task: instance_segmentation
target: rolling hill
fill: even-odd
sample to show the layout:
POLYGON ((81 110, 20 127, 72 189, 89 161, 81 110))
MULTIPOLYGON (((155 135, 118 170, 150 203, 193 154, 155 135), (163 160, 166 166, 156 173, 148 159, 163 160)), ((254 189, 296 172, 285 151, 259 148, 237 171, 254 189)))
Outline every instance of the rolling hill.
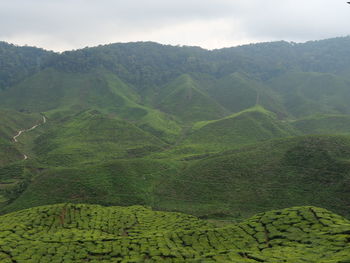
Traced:
POLYGON ((260 106, 254 106, 256 107, 249 108, 238 113, 233 114, 221 119, 204 122, 197 122, 193 127, 193 133, 188 138, 188 143, 193 143, 203 145, 207 143, 225 146, 228 148, 232 148, 246 144, 252 144, 257 142, 275 138, 286 137, 296 135, 299 133, 286 123, 279 121, 273 113, 266 110, 260 106))
POLYGON ((293 121, 291 123, 294 127, 300 131, 305 134, 349 134, 350 130, 350 120, 348 115, 317 115, 315 116, 311 116, 293 121))
POLYGON ((346 136, 308 136, 306 137, 294 137, 272 140, 210 155, 189 155, 182 160, 188 160, 184 168, 175 175, 163 179, 161 188, 156 189, 160 204, 158 208, 176 209, 201 216, 216 217, 227 217, 244 218, 257 212, 298 205, 310 205, 321 206, 338 212, 345 216, 350 217, 348 209, 350 199, 349 178, 350 138, 346 136))
POLYGON ((148 205, 158 209, 183 211, 203 217, 245 218, 261 211, 298 205, 323 206, 345 216, 349 216, 347 209, 349 205, 348 186, 349 135, 348 128, 350 84, 347 72, 350 72, 349 37, 297 44, 285 42, 264 43, 210 51, 195 47, 176 47, 149 42, 113 44, 60 53, 47 52, 37 48, 15 47, 2 42, 0 56, 8 61, 0 67, 0 176, 1 212, 9 212, 34 206, 64 202, 96 203, 106 205, 148 205), (47 123, 34 131, 22 134, 16 144, 10 139, 22 129, 26 129, 41 121, 42 115, 46 116, 47 123), (29 155, 29 159, 23 160, 23 154, 29 155))
POLYGON ((207 222, 185 214, 153 211, 140 206, 126 207, 105 207, 89 205, 58 204, 60 205, 38 207, 20 211, 0 217, 1 243, 0 261, 5 262, 121 262, 301 262, 347 262, 349 258, 349 238, 350 222, 343 218, 324 209, 313 207, 296 207, 259 214, 238 224, 230 224, 224 227, 215 227, 207 222))
POLYGON ((159 99, 160 101, 158 107, 163 111, 178 117, 180 120, 189 122, 219 118, 225 115, 225 110, 219 103, 199 89, 200 84, 188 75, 182 75, 169 84, 163 89, 159 99))

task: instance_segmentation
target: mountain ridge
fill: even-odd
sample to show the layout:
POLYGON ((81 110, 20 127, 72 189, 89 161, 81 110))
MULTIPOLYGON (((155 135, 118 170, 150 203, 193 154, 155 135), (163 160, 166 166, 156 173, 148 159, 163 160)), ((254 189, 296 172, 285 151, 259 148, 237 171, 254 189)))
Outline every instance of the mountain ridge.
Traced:
POLYGON ((350 60, 348 56, 350 37, 296 44, 284 42, 271 42, 210 51, 193 47, 179 47, 147 42, 106 45, 66 52, 59 54, 31 48, 26 54, 20 47, 5 45, 0 58, 11 58, 11 67, 0 67, 0 79, 10 84, 2 85, 0 93, 0 140, 4 146, 0 152, 0 179, 1 211, 6 212, 46 203, 74 201, 118 205, 146 204, 161 209, 175 209, 202 216, 220 214, 227 218, 247 216, 260 211, 294 205, 324 205, 329 209, 333 204, 337 212, 347 216, 346 207, 348 174, 345 169, 348 159, 348 129, 347 120, 350 109, 347 102, 350 97, 350 60), (22 129, 33 126, 33 116, 47 116, 48 123, 20 137, 16 145, 10 140, 22 129), (237 197, 227 187, 236 187, 232 182, 245 188, 236 189, 243 196, 237 197), (13 112, 13 117, 22 116, 16 126, 5 112, 13 112), (18 157, 20 152, 29 153, 31 158, 25 161, 18 157), (317 181, 308 190, 304 183, 312 181, 312 177, 317 181), (275 190, 282 185, 282 177, 286 192, 275 190), (17 68, 21 74, 13 74, 13 68, 17 68), (239 206, 241 216, 233 210, 239 206), (17 67, 24 60, 25 68, 17 67), (192 193, 197 193, 198 199, 193 199, 192 193), (329 185, 326 192, 321 185, 329 185), (55 185, 64 185, 60 191, 55 185), (57 196, 49 195, 53 190, 57 196))

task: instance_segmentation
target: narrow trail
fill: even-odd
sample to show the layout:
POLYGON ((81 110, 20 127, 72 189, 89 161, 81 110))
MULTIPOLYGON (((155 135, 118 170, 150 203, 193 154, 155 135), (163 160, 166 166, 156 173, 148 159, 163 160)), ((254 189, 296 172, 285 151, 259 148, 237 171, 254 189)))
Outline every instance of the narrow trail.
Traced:
MULTIPOLYGON (((42 122, 42 123, 34 125, 34 126, 28 129, 26 129, 18 131, 18 132, 13 138, 14 142, 18 142, 17 138, 23 134, 23 133, 31 131, 35 129, 39 126, 45 124, 47 120, 45 116, 41 116, 43 117, 42 122)), ((28 158, 29 157, 25 154, 23 154, 23 160, 27 160, 28 158)))

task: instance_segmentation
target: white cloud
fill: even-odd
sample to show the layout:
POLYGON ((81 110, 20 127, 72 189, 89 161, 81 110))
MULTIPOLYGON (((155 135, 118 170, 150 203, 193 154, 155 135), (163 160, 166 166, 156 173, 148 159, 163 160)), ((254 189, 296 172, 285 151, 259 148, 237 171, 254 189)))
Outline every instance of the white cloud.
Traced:
POLYGON ((282 40, 304 41, 350 34, 350 6, 344 1, 336 0, 310 0, 306 1, 296 0, 169 0, 58 0, 2 0, 0 4, 0 39, 18 44, 34 45, 56 50, 63 50, 114 42, 143 41, 155 41, 169 44, 196 45, 208 48, 215 48, 259 41, 282 40))

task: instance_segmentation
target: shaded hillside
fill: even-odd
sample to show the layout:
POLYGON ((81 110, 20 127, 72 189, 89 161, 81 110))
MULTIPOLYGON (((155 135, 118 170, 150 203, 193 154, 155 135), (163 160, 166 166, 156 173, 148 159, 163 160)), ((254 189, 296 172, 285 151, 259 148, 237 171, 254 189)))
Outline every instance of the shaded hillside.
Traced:
POLYGON ((334 113, 349 114, 350 112, 350 108, 348 102, 350 98, 350 81, 343 79, 342 77, 326 73, 289 73, 273 79, 267 84, 283 98, 283 103, 287 111, 298 118, 316 114, 334 113))
POLYGON ((121 81, 115 76, 109 74, 103 71, 96 71, 89 74, 78 74, 66 73, 50 69, 46 69, 21 82, 21 83, 4 92, 1 99, 3 106, 10 108, 37 111, 47 111, 59 108, 65 108, 74 107, 80 109, 95 107, 111 109, 112 110, 119 110, 137 102, 138 96, 133 92, 131 88, 121 81))
POLYGON ((349 242, 350 222, 326 210, 314 207, 297 207, 260 214, 239 224, 216 228, 205 222, 194 217, 178 213, 157 212, 139 206, 129 207, 106 207, 82 205, 61 204, 61 205, 38 207, 6 215, 0 217, 1 243, 0 258, 2 262, 84 262, 88 261, 105 262, 180 262, 296 262, 302 261, 311 262, 348 262, 350 249, 349 242))
POLYGON ((95 162, 93 159, 74 164, 69 163, 64 167, 40 166, 45 169, 38 176, 34 177, 26 188, 19 192, 13 193, 14 199, 6 205, 2 205, 2 211, 12 211, 39 205, 52 204, 60 202, 84 202, 114 205, 131 205, 140 204, 149 205, 158 209, 183 211, 199 216, 211 218, 245 218, 259 212, 296 205, 311 205, 322 206, 345 216, 350 216, 347 208, 350 200, 349 177, 350 142, 349 137, 335 136, 309 136, 274 140, 204 157, 203 155, 190 155, 178 161, 179 156, 165 158, 166 153, 159 159, 149 157, 121 160, 95 162))
MULTIPOLYGON (((347 134, 350 95, 348 71, 350 73, 350 37, 340 38, 299 44, 284 42, 265 43, 211 51, 193 47, 176 47, 148 42, 114 44, 56 54, 51 53, 41 60, 35 49, 31 49, 36 55, 30 55, 29 71, 18 66, 18 72, 28 72, 17 77, 16 64, 27 65, 24 60, 13 60, 14 67, 5 65, 14 78, 10 83, 0 67, 0 82, 9 87, 0 91, 0 179, 1 211, 12 211, 33 206, 61 202, 85 202, 109 205, 150 205, 159 209, 184 211, 204 217, 241 218, 262 211, 296 205, 315 205, 333 209, 342 215, 349 216, 349 136, 319 136, 295 137, 304 134, 347 134), (41 118, 40 114, 47 116, 47 124, 30 133, 24 134, 17 145, 10 140, 20 129, 29 127, 41 118), (18 159, 20 152, 30 154, 29 160, 18 159)), ((11 51, 2 50, 11 58, 17 49, 20 58, 27 48, 10 46, 11 51)))
MULTIPOLYGON (((96 164, 72 167, 60 167, 45 169, 39 175, 32 179, 31 185, 21 191, 17 192, 7 191, 4 196, 9 197, 10 193, 14 199, 8 204, 2 208, 2 212, 14 211, 35 206, 67 202, 87 203, 109 205, 134 205, 141 204, 145 205, 156 206, 158 202, 154 193, 155 189, 162 187, 160 183, 162 179, 170 176, 176 174, 179 164, 169 160, 130 159, 132 160, 118 160, 96 164)), ((16 171, 12 171, 13 177, 16 171)), ((8 169, 6 174, 10 174, 8 169)))
POLYGON ((208 120, 223 117, 227 111, 219 103, 199 89, 200 84, 188 75, 183 75, 178 78, 169 84, 161 91, 161 95, 158 99, 160 100, 158 107, 165 112, 173 115, 184 121, 191 122, 202 120, 208 120))
POLYGON ((14 84, 23 79, 40 70, 44 60, 53 53, 39 48, 25 46, 23 47, 17 46, 0 41, 0 90, 5 89, 10 87, 14 84))
POLYGON ((24 157, 23 156, 19 151, 14 144, 2 138, 0 138, 0 167, 4 165, 10 164, 10 163, 15 161, 20 160, 24 157))
POLYGON ((271 209, 299 205, 315 205, 331 209, 346 216, 350 216, 348 209, 350 197, 349 179, 350 141, 349 137, 333 136, 309 136, 275 140, 221 153, 211 157, 187 156, 187 160, 194 159, 184 169, 175 176, 164 179, 162 188, 158 188, 156 193, 159 198, 159 207, 173 208, 202 216, 206 214, 210 217, 217 215, 224 217, 230 216, 243 218, 254 213, 271 209))
POLYGON ((254 106, 258 104, 271 111, 277 114, 280 118, 285 117, 288 115, 278 94, 272 90, 262 82, 255 79, 247 74, 235 72, 220 78, 214 78, 207 74, 193 74, 199 84, 200 88, 206 92, 230 112, 238 112, 254 106))
POLYGON ((285 42, 264 43, 210 51, 194 47, 176 47, 148 42, 143 42, 107 45, 56 54, 51 54, 44 59, 38 74, 33 74, 19 85, 9 85, 9 91, 0 93, 0 103, 7 107, 44 111, 62 106, 69 107, 102 107, 119 111, 126 98, 142 106, 153 107, 160 104, 165 111, 187 121, 195 121, 199 118, 219 118, 224 113, 234 113, 253 106, 257 103, 274 112, 281 118, 293 115, 297 117, 320 113, 334 114, 339 113, 346 114, 350 112, 347 102, 350 97, 346 72, 350 72, 350 61, 347 57, 350 37, 346 37, 298 44, 285 42), (191 76, 192 81, 187 81, 180 76, 191 76), (191 103, 185 103, 188 97, 192 98, 191 103), (183 114, 191 110, 193 115, 183 114), (157 94, 163 94, 160 99, 157 94), (230 112, 223 112, 223 108, 230 112))
POLYGON ((0 138, 1 138, 8 141, 13 141, 13 137, 17 134, 19 130, 27 129, 40 122, 41 118, 40 114, 32 113, 25 113, 12 110, 6 110, 0 109, 0 138))
POLYGON ((24 130, 32 127, 40 122, 42 117, 38 114, 23 113, 11 110, 0 110, 0 167, 23 159, 23 155, 19 149, 21 145, 15 142, 13 138, 20 130, 24 130))
POLYGON ((124 83, 116 76, 102 70, 89 73, 91 74, 69 73, 60 72, 52 69, 47 69, 27 79, 16 86, 4 92, 0 98, 3 107, 12 108, 17 110, 39 112, 45 111, 50 118, 55 119, 68 117, 73 114, 88 109, 97 109, 105 113, 113 114, 128 121, 135 122, 143 129, 155 134, 162 139, 169 141, 174 140, 180 129, 176 123, 168 118, 165 114, 151 108, 141 105, 139 95, 133 91, 133 88, 124 83))
POLYGON ((305 134, 350 134, 350 115, 318 115, 316 116, 311 116, 306 118, 300 119, 291 123, 295 128, 299 130, 305 134))
POLYGON ((193 127, 192 131, 182 144, 183 147, 192 146, 199 149, 206 149, 212 151, 216 151, 233 148, 244 145, 258 142, 275 138, 286 137, 299 134, 294 128, 287 123, 279 121, 274 114, 259 106, 256 106, 251 108, 224 118, 216 120, 204 122, 197 122, 193 127))
POLYGON ((40 136, 34 141, 35 145, 33 149, 40 161, 48 165, 59 166, 68 166, 75 165, 79 163, 95 163, 123 157, 125 158, 140 157, 151 152, 161 150, 166 144, 154 136, 144 131, 131 123, 113 116, 107 116, 96 110, 91 110, 79 113, 65 121, 57 121, 57 123, 51 124, 52 128, 40 136))

